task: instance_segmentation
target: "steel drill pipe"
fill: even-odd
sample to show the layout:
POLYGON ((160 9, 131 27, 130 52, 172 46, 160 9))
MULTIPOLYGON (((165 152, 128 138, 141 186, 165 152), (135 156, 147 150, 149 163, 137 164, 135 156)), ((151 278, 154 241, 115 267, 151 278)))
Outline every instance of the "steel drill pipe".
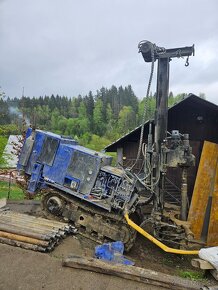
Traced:
POLYGON ((27 221, 37 225, 39 225, 43 227, 53 229, 51 230, 56 230, 71 231, 71 228, 75 228, 71 226, 66 224, 62 224, 62 226, 60 226, 52 223, 54 222, 50 221, 49 221, 45 219, 30 219, 29 217, 25 217, 13 215, 4 215, 3 219, 10 219, 20 221, 27 221))
POLYGON ((19 216, 11 214, 9 214, 6 215, 1 216, 2 221, 3 220, 9 220, 16 221, 24 223, 24 221, 28 222, 29 223, 35 227, 46 228, 46 230, 52 229, 50 230, 57 231, 60 235, 62 234, 74 232, 76 231, 75 227, 71 225, 65 224, 63 224, 63 222, 61 227, 53 224, 53 222, 45 219, 37 219, 39 218, 34 219, 30 219, 29 216, 27 217, 23 215, 24 216, 19 216))
POLYGON ((26 230, 21 228, 21 227, 10 226, 10 228, 8 225, 4 225, 0 223, 0 230, 2 231, 6 231, 11 233, 18 234, 42 240, 50 240, 51 238, 51 237, 47 235, 39 234, 32 232, 26 231, 26 230))
POLYGON ((46 219, 41 219, 39 218, 22 215, 12 214, 5 214, 0 216, 3 218, 9 218, 19 220, 27 220, 34 223, 41 224, 45 225, 46 226, 50 227, 54 229, 69 229, 70 226, 67 224, 63 223, 60 225, 58 225, 52 221, 50 221, 46 219))
POLYGON ((34 220, 38 219, 37 220, 42 222, 42 223, 46 221, 47 224, 52 224, 50 225, 56 226, 60 228, 61 227, 69 227, 69 225, 68 224, 63 222, 55 221, 51 220, 53 221, 44 218, 32 216, 24 214, 12 212, 10 211, 8 211, 3 213, 0 215, 16 216, 22 218, 20 219, 26 218, 34 220))
POLYGON ((50 242, 48 241, 44 241, 33 238, 28 237, 11 233, 9 232, 0 231, 0 237, 10 239, 10 240, 14 240, 31 244, 38 245, 45 247, 46 247, 50 246, 50 242))
POLYGON ((40 246, 27 243, 22 242, 9 239, 0 237, 0 242, 6 244, 19 247, 30 250, 38 251, 42 252, 46 252, 48 250, 45 248, 40 246))
POLYGON ((1 223, 17 226, 22 226, 22 228, 30 229, 30 231, 34 232, 47 234, 51 234, 51 233, 55 235, 63 235, 66 233, 62 230, 54 229, 53 230, 41 225, 32 223, 33 222, 19 220, 9 219, 11 218, 6 218, 4 217, 0 222, 1 223))
POLYGON ((52 239, 53 238, 58 237, 60 236, 56 233, 52 232, 48 232, 40 230, 34 229, 34 228, 30 226, 24 225, 21 223, 15 223, 4 221, 0 221, 0 225, 3 225, 9 227, 7 228, 12 228, 12 227, 18 231, 22 230, 27 232, 30 233, 38 235, 47 236, 47 237, 52 239))

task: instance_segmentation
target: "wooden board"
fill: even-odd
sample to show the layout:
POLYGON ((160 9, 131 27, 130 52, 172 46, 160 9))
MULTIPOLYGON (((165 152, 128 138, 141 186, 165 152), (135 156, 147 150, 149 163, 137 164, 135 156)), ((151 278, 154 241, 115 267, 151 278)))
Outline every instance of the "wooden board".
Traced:
POLYGON ((217 164, 215 178, 212 196, 212 203, 210 215, 210 219, 208 232, 207 239, 207 245, 210 246, 218 246, 218 166, 217 164))
POLYGON ((217 163, 218 153, 218 144, 212 143, 205 140, 204 144, 198 169, 198 171, 195 183, 191 204, 188 217, 188 221, 190 222, 191 228, 196 240, 201 238, 201 237, 205 216, 207 206, 209 197, 213 192, 214 187, 213 186, 215 175, 217 163))
MULTIPOLYGON (((216 270, 210 270, 210 272, 214 278, 214 279, 218 281, 218 271, 216 270)), ((211 289, 217 290, 218 288, 218 286, 213 287, 215 288, 208 288, 211 289)))
POLYGON ((192 266, 200 269, 207 270, 214 269, 213 265, 209 263, 209 262, 202 259, 198 259, 200 258, 196 259, 192 259, 191 261, 191 264, 192 266))
POLYGON ((71 255, 63 261, 63 266, 71 267, 73 268, 86 270, 109 275, 112 275, 139 282, 145 283, 149 285, 154 285, 160 287, 157 289, 175 289, 179 290, 186 289, 199 289, 202 285, 199 283, 187 280, 182 278, 161 273, 147 269, 137 267, 133 266, 128 266, 120 264, 114 264, 100 260, 92 258, 71 255))

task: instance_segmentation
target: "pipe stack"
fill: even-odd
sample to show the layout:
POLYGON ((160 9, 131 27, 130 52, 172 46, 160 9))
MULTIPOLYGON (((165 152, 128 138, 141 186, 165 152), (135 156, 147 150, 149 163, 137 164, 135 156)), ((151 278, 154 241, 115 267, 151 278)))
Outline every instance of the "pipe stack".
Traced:
POLYGON ((44 252, 48 252, 53 250, 55 246, 59 244, 62 239, 68 234, 72 233, 76 233, 76 228, 69 224, 57 221, 45 219, 46 218, 37 217, 19 213, 8 210, 3 210, 5 211, 0 211, 0 242, 3 243, 19 247, 36 251, 44 252))

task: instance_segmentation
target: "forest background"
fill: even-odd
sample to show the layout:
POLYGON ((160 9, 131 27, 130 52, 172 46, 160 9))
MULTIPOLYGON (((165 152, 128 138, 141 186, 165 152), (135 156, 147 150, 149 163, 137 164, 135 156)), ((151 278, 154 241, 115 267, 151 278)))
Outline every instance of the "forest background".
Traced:
MULTIPOLYGON (((155 94, 151 93, 147 100, 144 98, 141 100, 137 98, 131 86, 121 87, 117 87, 113 85, 110 89, 103 87, 94 93, 91 91, 85 96, 70 97, 57 95, 34 97, 32 98, 24 96, 21 98, 12 98, 1 96, 0 99, 0 156, 6 144, 9 135, 14 135, 21 134, 24 129, 31 125, 39 129, 50 131, 61 135, 70 136, 78 141, 82 145, 95 150, 99 151, 112 142, 141 124, 146 100, 146 120, 153 118, 155 110, 155 94), (24 119, 26 124, 22 124, 24 119)), ((175 96, 170 92, 168 99, 168 106, 170 107, 185 98, 188 94, 182 93, 175 96)), ((201 97, 205 98, 204 94, 199 93, 201 97)), ((0 158, 0 165, 3 161, 0 158)))

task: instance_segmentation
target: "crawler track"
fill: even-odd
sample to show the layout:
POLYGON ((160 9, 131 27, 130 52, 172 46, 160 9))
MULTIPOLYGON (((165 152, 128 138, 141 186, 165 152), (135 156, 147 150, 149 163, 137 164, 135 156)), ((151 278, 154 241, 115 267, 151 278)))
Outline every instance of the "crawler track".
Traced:
POLYGON ((81 201, 71 196, 64 194, 61 192, 51 189, 48 191, 46 188, 46 193, 44 192, 42 196, 42 208, 45 215, 49 218, 63 219, 73 222, 77 228, 79 233, 80 234, 99 243, 111 241, 115 241, 119 240, 123 242, 125 246, 125 250, 128 251, 131 249, 134 244, 136 237, 136 231, 129 227, 125 221, 123 215, 118 213, 110 213, 104 210, 86 203, 86 201, 81 201))

